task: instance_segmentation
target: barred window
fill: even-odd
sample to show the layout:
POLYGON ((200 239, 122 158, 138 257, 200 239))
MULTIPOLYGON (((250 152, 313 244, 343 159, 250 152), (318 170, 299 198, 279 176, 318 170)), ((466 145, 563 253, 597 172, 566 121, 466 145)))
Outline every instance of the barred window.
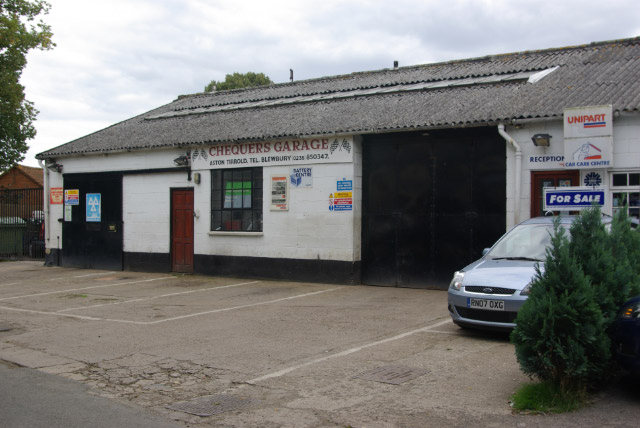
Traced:
POLYGON ((262 232, 263 181, 262 167, 250 168, 215 170, 211 170, 211 231, 262 232))

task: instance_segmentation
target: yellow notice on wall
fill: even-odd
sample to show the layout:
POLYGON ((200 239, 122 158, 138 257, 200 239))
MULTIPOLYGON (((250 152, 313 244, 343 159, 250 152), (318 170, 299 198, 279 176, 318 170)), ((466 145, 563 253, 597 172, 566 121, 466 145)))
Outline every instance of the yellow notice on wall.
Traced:
POLYGON ((338 198, 352 198, 352 192, 335 192, 333 196, 333 197, 338 198))

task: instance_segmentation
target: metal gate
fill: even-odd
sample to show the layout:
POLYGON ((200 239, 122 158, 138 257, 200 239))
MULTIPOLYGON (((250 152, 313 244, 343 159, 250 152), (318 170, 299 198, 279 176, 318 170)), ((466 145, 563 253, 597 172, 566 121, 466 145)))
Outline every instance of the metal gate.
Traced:
POLYGON ((16 189, 14 190, 0 190, 0 258, 25 258, 44 259, 44 226, 43 189, 16 189))

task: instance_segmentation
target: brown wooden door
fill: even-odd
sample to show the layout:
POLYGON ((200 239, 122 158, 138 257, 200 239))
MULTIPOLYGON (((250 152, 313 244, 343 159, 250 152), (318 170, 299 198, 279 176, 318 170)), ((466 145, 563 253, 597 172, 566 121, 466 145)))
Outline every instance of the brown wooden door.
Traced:
POLYGON ((579 170, 568 170, 566 171, 536 171, 531 173, 531 217, 544 216, 542 197, 543 199, 543 188, 548 187, 560 187, 579 186, 579 170))
POLYGON ((171 193, 172 211, 172 235, 171 240, 172 262, 172 271, 184 273, 193 273, 194 237, 193 218, 194 202, 193 189, 172 189, 171 193))

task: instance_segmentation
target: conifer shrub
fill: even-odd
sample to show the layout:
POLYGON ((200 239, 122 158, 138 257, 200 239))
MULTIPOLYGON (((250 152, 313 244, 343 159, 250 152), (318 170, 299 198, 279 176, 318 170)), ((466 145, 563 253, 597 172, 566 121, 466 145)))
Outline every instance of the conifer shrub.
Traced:
POLYGON ((614 215, 611 230, 609 236, 609 246, 614 262, 614 272, 615 280, 619 287, 613 297, 618 308, 629 298, 640 294, 640 226, 635 230, 631 228, 631 221, 628 216, 626 207, 614 215))
POLYGON ((562 393, 571 394, 583 394, 587 388, 601 381, 607 376, 610 356, 610 342, 605 330, 605 323, 590 280, 584 273, 580 264, 571 253, 565 229, 556 220, 550 246, 547 250, 543 273, 538 266, 533 280, 529 297, 518 313, 516 326, 511 335, 511 339, 515 346, 517 359, 523 372, 542 381, 547 381, 557 386, 562 393))
POLYGON ((613 322, 620 306, 625 300, 620 301, 620 297, 628 295, 629 290, 628 285, 619 283, 619 278, 615 275, 617 267, 622 261, 615 262, 611 247, 611 238, 602 221, 602 214, 599 206, 594 206, 585 210, 575 219, 570 228, 570 236, 569 251, 576 259, 583 271, 589 278, 594 289, 594 297, 596 302, 600 307, 606 326, 613 322))

